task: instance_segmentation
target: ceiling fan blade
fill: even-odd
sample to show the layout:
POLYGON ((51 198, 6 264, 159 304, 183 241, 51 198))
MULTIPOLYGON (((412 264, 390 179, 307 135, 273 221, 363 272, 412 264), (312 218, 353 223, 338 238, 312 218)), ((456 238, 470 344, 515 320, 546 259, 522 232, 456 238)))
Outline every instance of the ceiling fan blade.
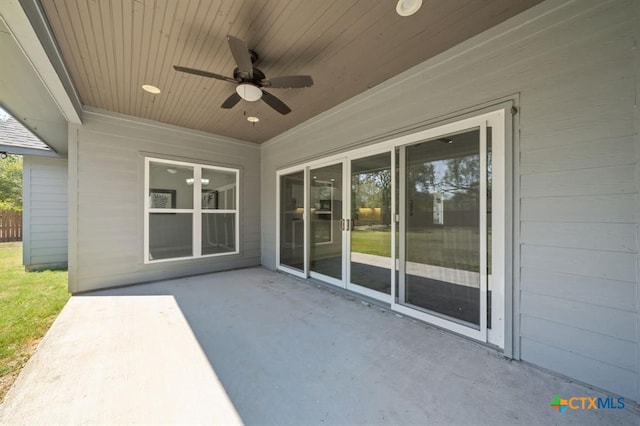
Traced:
POLYGON ((312 77, 307 75, 299 75, 295 76, 291 76, 277 77, 260 81, 263 87, 278 88, 302 88, 311 87, 314 83, 312 77))
POLYGON ((278 112, 283 115, 285 115, 292 111, 291 109, 279 99, 273 95, 263 90, 262 100, 278 112))
POLYGON ((173 68, 177 71, 201 76, 206 77, 213 78, 234 83, 239 83, 232 78, 209 72, 190 68, 181 66, 174 65, 173 68))
POLYGON ((230 109, 236 105, 241 99, 240 95, 236 92, 234 90, 234 93, 227 98, 223 103, 220 108, 229 109, 230 109))
POLYGON ((248 76, 249 79, 253 79, 253 67, 251 59, 251 55, 247 46, 244 41, 233 36, 227 35, 227 38, 230 50, 240 72, 248 76))

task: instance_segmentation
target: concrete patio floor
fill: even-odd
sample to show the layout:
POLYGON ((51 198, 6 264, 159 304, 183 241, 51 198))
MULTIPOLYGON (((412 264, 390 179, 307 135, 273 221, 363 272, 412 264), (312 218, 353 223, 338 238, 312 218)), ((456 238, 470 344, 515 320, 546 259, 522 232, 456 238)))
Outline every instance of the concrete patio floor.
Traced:
POLYGON ((566 410, 561 414, 549 407, 553 395, 603 397, 608 394, 551 375, 523 363, 508 361, 493 350, 448 333, 289 276, 255 268, 96 292, 71 298, 0 407, 0 424, 59 424, 172 423, 312 425, 389 424, 577 424, 640 424, 637 405, 629 404, 623 410, 566 410))

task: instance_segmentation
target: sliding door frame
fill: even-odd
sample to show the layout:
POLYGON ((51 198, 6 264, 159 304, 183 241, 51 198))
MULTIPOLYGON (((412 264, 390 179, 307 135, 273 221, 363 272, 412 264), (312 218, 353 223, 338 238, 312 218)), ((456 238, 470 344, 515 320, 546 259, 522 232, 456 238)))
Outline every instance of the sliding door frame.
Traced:
POLYGON ((352 161, 386 153, 390 156, 391 172, 392 176, 391 183, 391 224, 390 237, 391 255, 389 267, 390 271, 391 289, 390 294, 383 293, 351 282, 351 247, 352 229, 348 230, 345 236, 347 243, 346 260, 347 272, 346 270, 345 281, 346 289, 350 290, 376 300, 391 304, 394 297, 395 285, 395 243, 396 215, 394 198, 395 196, 395 176, 394 161, 395 151, 393 147, 385 146, 374 146, 347 153, 347 178, 348 182, 347 189, 347 215, 350 216, 352 208, 351 204, 352 198, 351 171, 351 165, 352 161))
POLYGON ((392 309, 468 337, 485 342, 487 341, 487 210, 487 171, 487 119, 470 119, 439 128, 433 133, 429 132, 422 138, 400 147, 400 177, 401 187, 399 207, 399 213, 401 228, 399 241, 401 249, 399 258, 400 270, 399 301, 393 300, 392 309), (431 313, 404 302, 406 294, 406 237, 407 233, 406 218, 406 174, 407 170, 406 157, 406 147, 414 144, 476 129, 479 129, 479 168, 480 172, 479 195, 480 226, 479 231, 480 258, 479 267, 479 324, 477 329, 473 326, 438 313, 431 313))
POLYGON ((310 213, 311 209, 310 201, 311 175, 311 170, 340 164, 342 172, 342 186, 335 190, 339 190, 342 198, 341 211, 336 213, 342 219, 346 217, 347 212, 347 208, 345 200, 346 186, 347 159, 344 155, 330 160, 323 159, 306 164, 306 175, 305 190, 307 191, 305 212, 308 219, 305 223, 305 250, 305 260, 308 266, 308 276, 342 288, 346 288, 345 282, 346 266, 345 254, 346 252, 346 236, 344 230, 340 230, 339 237, 341 240, 342 251, 341 268, 341 280, 321 273, 312 271, 310 267, 310 256, 311 252, 310 248, 311 242, 310 236, 311 230, 311 217, 310 213))
MULTIPOLYGON (((513 235, 513 224, 507 221, 512 219, 513 206, 507 202, 512 196, 506 192, 512 189, 507 183, 513 179, 512 160, 506 155, 513 151, 506 145, 512 141, 506 130, 512 128, 511 124, 506 122, 507 112, 511 104, 484 109, 488 112, 468 113, 467 118, 453 119, 447 123, 393 138, 386 141, 336 154, 277 171, 277 189, 276 264, 278 269, 303 278, 309 277, 309 195, 310 169, 343 162, 343 218, 347 217, 347 207, 351 207, 350 172, 351 160, 385 152, 390 152, 392 168, 392 220, 391 243, 392 250, 391 295, 386 297, 375 297, 368 293, 380 293, 358 286, 347 284, 350 279, 344 268, 349 261, 350 249, 350 235, 342 235, 344 249, 343 253, 343 283, 327 281, 342 288, 349 288, 362 294, 390 303, 390 308, 397 312, 432 324, 465 336, 505 349, 505 336, 511 336, 512 332, 504 328, 513 324, 513 318, 505 318, 505 313, 512 313, 513 304, 512 283, 513 248, 509 240, 513 235), (486 277, 486 264, 484 265, 485 279, 481 286, 481 301, 484 305, 479 330, 438 316, 429 314, 400 303, 404 298, 402 281, 398 287, 400 294, 396 294, 396 266, 400 268, 399 275, 402 280, 404 264, 395 265, 397 258, 404 258, 404 220, 396 221, 402 212, 397 212, 395 194, 399 192, 401 209, 405 200, 406 181, 402 175, 396 182, 396 168, 406 168, 404 155, 406 146, 474 127, 485 129, 481 133, 486 152, 486 127, 492 127, 492 278, 492 328, 487 330, 486 301, 487 282, 486 277), (297 271, 280 264, 280 176, 304 170, 305 188, 305 200, 303 217, 305 233, 304 272, 297 271), (400 164, 396 164, 395 149, 400 151, 400 164), (400 244, 396 246, 396 234, 399 230, 400 244)), ((482 173, 486 176, 486 163, 482 163, 485 167, 482 173)), ((508 350, 513 348, 509 341, 508 350)))
POLYGON ((308 216, 308 190, 307 186, 308 178, 308 167, 296 166, 290 168, 279 170, 276 174, 276 213, 277 217, 276 226, 276 264, 277 269, 295 276, 306 279, 308 276, 308 232, 307 228, 308 216), (286 265, 281 264, 281 217, 282 213, 281 204, 281 177, 297 172, 303 172, 303 180, 304 194, 302 220, 303 220, 303 254, 303 270, 301 271, 290 267, 286 265))

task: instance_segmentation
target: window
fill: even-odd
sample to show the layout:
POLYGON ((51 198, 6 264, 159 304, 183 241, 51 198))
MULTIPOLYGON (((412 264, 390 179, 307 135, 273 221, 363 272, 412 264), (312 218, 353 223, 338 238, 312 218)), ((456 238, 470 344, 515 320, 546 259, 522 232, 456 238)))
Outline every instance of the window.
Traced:
POLYGON ((171 260, 217 256, 239 253, 238 193, 239 181, 239 170, 235 169, 150 158, 145 158, 145 264, 171 260))

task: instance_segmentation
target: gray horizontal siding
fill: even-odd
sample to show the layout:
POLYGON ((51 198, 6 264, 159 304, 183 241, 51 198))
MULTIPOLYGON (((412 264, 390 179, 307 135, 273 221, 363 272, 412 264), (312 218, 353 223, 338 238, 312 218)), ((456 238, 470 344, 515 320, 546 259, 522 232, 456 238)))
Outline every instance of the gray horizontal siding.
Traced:
POLYGON ((630 341, 635 341, 636 327, 635 321, 636 313, 632 311, 627 311, 596 305, 592 303, 579 302, 557 297, 525 292, 522 298, 521 310, 523 314, 547 319, 577 329, 587 330, 597 333, 630 341))
POLYGON ((523 222, 533 221, 556 222, 621 223, 637 223, 638 214, 636 210, 638 199, 638 194, 624 194, 618 195, 578 196, 525 198, 521 200, 521 218, 523 222))
POLYGON ((548 197, 553 196, 557 197, 587 195, 614 194, 635 194, 637 190, 635 183, 636 165, 617 165, 603 168, 595 168, 525 175, 521 180, 521 188, 523 197, 548 197))
POLYGON ((610 336, 585 329, 573 327, 544 318, 523 314, 521 323, 522 331, 529 339, 533 340, 589 358, 596 360, 606 359, 611 365, 628 370, 629 374, 633 374, 635 367, 635 341, 610 336))
POLYGON ((523 244, 530 245, 599 250, 635 253, 637 249, 637 243, 635 233, 636 225, 626 223, 607 223, 533 222, 523 222, 521 230, 521 240, 523 244))
POLYGON ((638 399, 638 304, 636 295, 638 282, 637 204, 638 200, 637 172, 638 142, 635 124, 635 56, 630 47, 633 43, 631 2, 614 2, 599 14, 587 14, 578 20, 591 25, 592 33, 589 37, 574 39, 575 53, 566 59, 572 62, 561 68, 562 79, 556 70, 548 76, 551 81, 531 93, 531 108, 523 112, 520 166, 521 214, 521 355, 524 359, 618 393, 638 399))
POLYGON ((552 371, 560 372, 565 375, 590 384, 597 384, 597 386, 620 395, 634 395, 636 386, 636 374, 626 369, 573 352, 547 344, 546 341, 539 342, 524 336, 521 340, 522 352, 527 354, 527 361, 552 371))
POLYGON ((596 250, 589 250, 543 246, 523 245, 522 250, 522 266, 586 276, 630 282, 637 282, 637 253, 615 252, 596 250))
POLYGON ((46 214, 41 212, 37 212, 36 215, 31 217, 30 221, 32 230, 43 229, 46 231, 56 229, 62 229, 62 226, 66 228, 68 223, 67 214, 63 214, 60 212, 55 212, 55 214, 46 214))
POLYGON ((432 124, 445 117, 518 94, 519 104, 516 119, 519 130, 514 184, 517 192, 515 226, 520 241, 515 241, 518 269, 515 274, 516 307, 516 344, 522 359, 640 401, 638 330, 638 162, 639 148, 635 102, 637 81, 636 21, 637 9, 631 0, 585 1, 550 0, 330 110, 265 143, 262 150, 262 264, 275 269, 276 170, 357 146, 363 146, 432 124), (552 333, 555 326, 566 342, 552 333))
POLYGON ((521 270, 522 288, 523 292, 550 296, 570 301, 576 301, 632 312, 636 312, 636 283, 614 280, 540 269, 524 266, 521 270))
POLYGON ((26 268, 30 270, 47 268, 49 266, 60 266, 67 264, 68 254, 67 221, 68 223, 67 180, 68 166, 66 160, 42 157, 25 156, 23 165, 24 169, 24 214, 23 259, 26 268))
POLYGON ((32 238, 31 243, 32 252, 37 249, 49 249, 54 248, 56 249, 62 246, 66 246, 67 242, 67 238, 55 238, 50 234, 44 237, 47 238, 35 239, 32 238))
POLYGON ((94 111, 88 113, 82 126, 71 127, 70 157, 74 166, 72 170, 73 190, 76 195, 77 212, 71 233, 74 237, 74 264, 70 271, 70 289, 75 292, 204 273, 239 267, 260 264, 259 208, 260 152, 258 145, 246 143, 146 121, 94 111), (143 257, 144 156, 240 168, 240 254, 236 255, 152 264, 145 264, 143 257))
MULTIPOLYGON (((32 244, 41 241, 60 240, 64 240, 66 241, 68 237, 67 232, 67 228, 65 225, 64 230, 58 231, 49 231, 33 233, 31 239, 32 244)), ((32 229, 33 232, 33 226, 32 229)))
POLYGON ((527 151, 521 153, 520 171, 524 175, 549 172, 566 171, 578 169, 588 169, 602 167, 632 165, 636 164, 637 148, 637 141, 635 136, 631 135, 613 139, 609 138, 607 143, 602 143, 601 139, 582 143, 576 146, 575 144, 527 151))

